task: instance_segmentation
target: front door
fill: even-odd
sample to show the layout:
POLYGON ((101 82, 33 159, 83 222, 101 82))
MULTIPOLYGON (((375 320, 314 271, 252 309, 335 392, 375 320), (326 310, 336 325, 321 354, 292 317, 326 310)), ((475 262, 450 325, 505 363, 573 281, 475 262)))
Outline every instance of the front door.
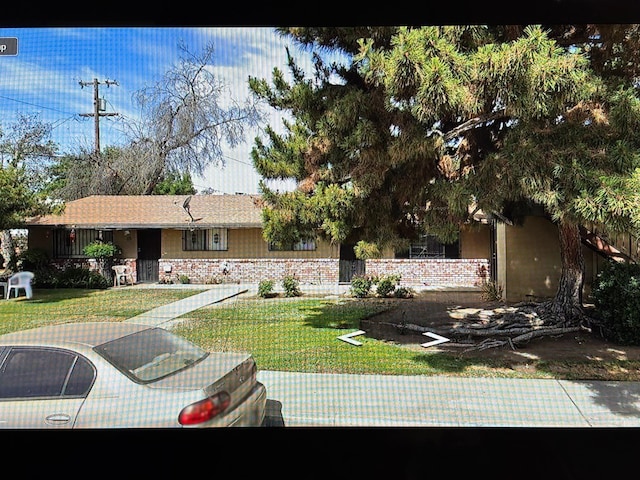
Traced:
POLYGON ((339 283, 350 283, 353 277, 357 275, 365 275, 365 261, 357 259, 352 244, 348 244, 346 245, 340 245, 339 277, 339 283))
POLYGON ((161 229, 147 229, 145 230, 138 230, 137 234, 138 246, 138 255, 136 269, 138 282, 157 282, 159 279, 158 261, 161 255, 161 229))

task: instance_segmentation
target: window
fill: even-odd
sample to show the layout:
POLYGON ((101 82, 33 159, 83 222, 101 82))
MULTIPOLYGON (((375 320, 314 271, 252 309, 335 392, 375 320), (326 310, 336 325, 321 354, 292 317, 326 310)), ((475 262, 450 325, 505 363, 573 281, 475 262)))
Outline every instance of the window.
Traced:
POLYGON ((212 229, 204 229, 184 230, 182 233, 182 237, 183 251, 222 251, 227 250, 227 229, 221 228, 216 228, 212 229))
POLYGON ((53 230, 53 252, 55 258, 88 258, 83 252, 84 247, 96 240, 100 239, 105 242, 113 242, 113 231, 106 230, 86 229, 81 229, 75 228, 69 229, 64 228, 53 230))
POLYGON ((311 251, 316 250, 316 242, 313 238, 308 240, 303 240, 299 241, 294 244, 290 245, 286 245, 280 248, 275 244, 270 242, 268 247, 269 251, 311 251))
POLYGON ((400 259, 417 259, 440 258, 455 259, 460 258, 460 244, 459 239, 449 244, 443 244, 434 235, 425 234, 405 249, 396 251, 395 258, 400 259))
POLYGON ((138 383, 149 383, 176 373, 202 360, 208 356, 207 352, 196 345, 161 328, 153 328, 129 335, 96 347, 93 349, 121 371, 138 383))
POLYGON ((85 359, 74 353, 55 349, 39 348, 24 348, 18 347, 10 350, 0 369, 0 398, 6 399, 13 398, 58 397, 67 396, 83 396, 87 394, 93 382, 95 375, 93 366, 85 359))
POLYGON ((446 256, 445 245, 439 242, 436 237, 427 234, 422 236, 419 242, 410 245, 409 250, 409 258, 445 258, 446 256))

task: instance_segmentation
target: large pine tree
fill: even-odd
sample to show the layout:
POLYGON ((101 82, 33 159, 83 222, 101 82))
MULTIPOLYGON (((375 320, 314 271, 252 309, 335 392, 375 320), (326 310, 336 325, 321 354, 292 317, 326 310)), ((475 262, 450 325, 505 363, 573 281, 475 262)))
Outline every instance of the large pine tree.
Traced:
POLYGON ((252 154, 256 168, 266 178, 295 178, 298 188, 292 192, 273 192, 263 185, 265 234, 269 241, 288 243, 303 236, 318 235, 335 242, 361 240, 376 248, 397 246, 426 230, 445 241, 454 240, 461 224, 469 220, 471 205, 500 214, 515 203, 541 206, 559 228, 562 265, 560 285, 554 300, 542 309, 552 327, 575 327, 585 320, 582 308, 584 266, 579 229, 584 222, 597 222, 617 231, 637 228, 637 197, 630 188, 639 162, 640 103, 635 86, 640 38, 637 25, 494 26, 489 25, 409 28, 282 28, 281 33, 320 53, 327 50, 341 52, 348 61, 328 65, 318 55, 314 75, 308 79, 290 58, 292 81, 287 82, 283 73, 275 69, 271 84, 263 79, 249 79, 253 92, 276 108, 289 112, 292 118, 281 135, 270 129, 266 140, 257 140, 252 154))

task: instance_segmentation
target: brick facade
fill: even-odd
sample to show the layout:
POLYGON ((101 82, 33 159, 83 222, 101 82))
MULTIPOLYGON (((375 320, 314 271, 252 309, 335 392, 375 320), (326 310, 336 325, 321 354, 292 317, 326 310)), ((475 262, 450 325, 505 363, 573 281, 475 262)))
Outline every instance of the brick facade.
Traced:
POLYGON ((444 286, 467 287, 477 287, 484 281, 488 281, 489 263, 488 259, 371 259, 366 261, 366 274, 373 276, 396 274, 401 276, 400 284, 407 286, 444 286))
MULTIPOLYGON (((160 259, 159 263, 160 281, 175 283, 180 275, 186 275, 191 283, 257 283, 263 280, 279 280, 288 275, 293 275, 303 284, 338 284, 339 260, 335 259, 257 259, 247 260, 189 259, 160 259)), ((487 259, 371 259, 366 261, 366 274, 372 276, 397 274, 401 276, 401 285, 410 286, 439 286, 476 287, 488 279, 489 263, 487 259)))
MULTIPOLYGON (((179 277, 184 274, 194 284, 235 283, 258 283, 263 280, 272 280, 279 281, 287 275, 294 275, 301 284, 334 285, 339 282, 339 259, 159 259, 159 281, 163 283, 179 283, 179 277)), ((488 280, 489 263, 488 259, 368 259, 366 263, 366 274, 370 276, 401 275, 400 285, 409 286, 477 287, 484 281, 488 280)), ((65 259, 52 262, 59 269, 83 266, 95 270, 97 266, 94 259, 65 259)), ((116 263, 130 265, 136 278, 136 259, 121 259, 116 263)))
POLYGON ((159 259, 159 276, 161 282, 171 281, 175 283, 180 275, 186 275, 191 283, 257 283, 263 280, 273 280, 278 281, 289 275, 293 275, 303 284, 338 284, 338 259, 159 259))

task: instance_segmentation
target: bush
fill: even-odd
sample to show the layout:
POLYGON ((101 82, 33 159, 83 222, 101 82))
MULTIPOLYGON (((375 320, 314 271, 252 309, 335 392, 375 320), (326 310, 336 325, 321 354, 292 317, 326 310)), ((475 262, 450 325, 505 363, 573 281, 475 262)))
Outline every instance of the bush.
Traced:
POLYGON ((373 285, 373 281, 371 277, 363 275, 357 275, 352 278, 351 283, 350 289, 352 295, 358 298, 363 298, 368 296, 373 285))
POLYGON ((481 290, 481 298, 486 301, 501 301, 503 294, 503 287, 491 281, 487 281, 482 283, 481 290))
POLYGON ((266 298, 274 296, 273 290, 274 286, 274 282, 271 280, 264 280, 259 282, 258 289, 258 296, 263 297, 261 298, 266 298))
POLYGON ((33 279, 37 281, 38 287, 45 288, 76 288, 99 289, 109 288, 110 284, 109 280, 99 273, 91 270, 85 267, 70 267, 61 272, 53 273, 42 273, 33 279))
POLYGON ((37 248, 31 248, 21 253, 18 257, 18 263, 21 270, 35 272, 33 273, 43 270, 48 270, 52 269, 49 256, 45 250, 37 248))
POLYGON ((283 278, 282 284, 286 297, 291 297, 303 295, 299 288, 299 281, 294 277, 296 276, 288 275, 283 278))
POLYGON ((118 255, 121 251, 119 247, 111 242, 104 242, 100 240, 96 240, 83 247, 83 253, 89 257, 97 260, 99 270, 101 275, 110 280, 113 280, 113 272, 111 268, 114 256, 118 255))
POLYGON ((182 275, 178 275, 178 282, 182 284, 190 284, 190 279, 187 275, 181 274, 182 275))
POLYGON ((415 296, 415 292, 413 289, 406 287, 399 287, 393 292, 394 297, 399 298, 412 298, 415 296))
POLYGON ((612 263, 606 266, 598 275, 594 284, 592 293, 597 313, 603 324, 602 334, 607 339, 623 345, 640 345, 640 264, 612 263))
POLYGON ((33 284, 39 286, 45 286, 51 281, 52 277, 56 277, 58 275, 58 271, 50 263, 50 257, 44 249, 32 248, 23 252, 18 256, 17 260, 20 270, 34 272, 34 277, 33 284))
POLYGON ((100 259, 104 259, 111 258, 120 253, 120 248, 111 242, 94 241, 85 246, 83 250, 84 254, 91 258, 100 259))
POLYGON ((224 283, 224 278, 220 278, 222 277, 215 275, 213 275, 211 276, 205 280, 205 284, 209 284, 218 285, 224 283))
POLYGON ((400 275, 385 275, 376 280, 376 292, 378 296, 382 297, 386 297, 393 293, 400 280, 400 275))

